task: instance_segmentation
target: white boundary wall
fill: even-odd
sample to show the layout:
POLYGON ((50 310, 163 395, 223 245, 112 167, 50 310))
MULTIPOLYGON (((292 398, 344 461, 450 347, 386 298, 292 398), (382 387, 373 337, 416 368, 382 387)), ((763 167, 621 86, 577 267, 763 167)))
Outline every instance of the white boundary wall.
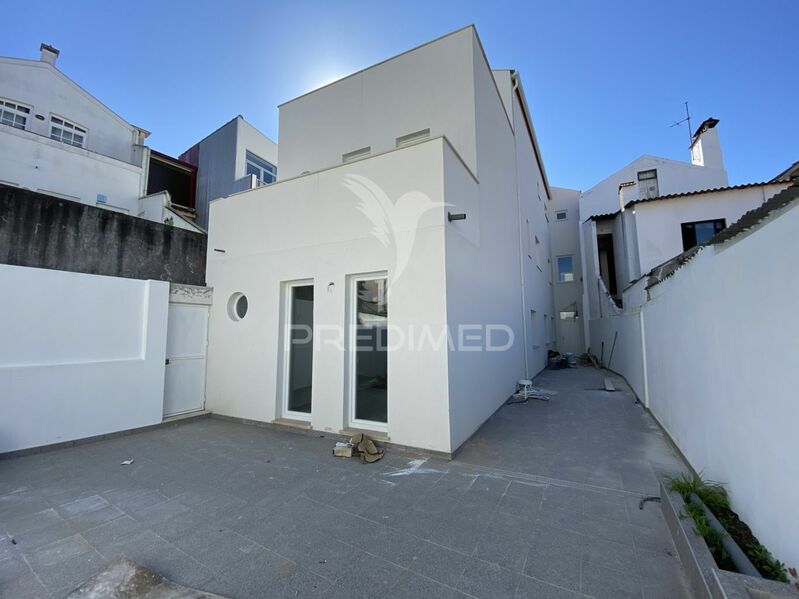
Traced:
POLYGON ((799 454, 799 394, 799 321, 796 311, 799 294, 799 204, 748 235, 722 245, 704 249, 671 278, 652 288, 650 301, 643 307, 650 409, 692 465, 704 477, 727 484, 734 507, 764 545, 789 566, 799 566, 799 522, 794 514, 799 501, 799 480, 794 462, 799 454))
POLYGON ((162 420, 169 283, 90 275, 63 271, 0 265, 0 428, 0 453, 73 440, 158 423, 162 420))
POLYGON ((704 478, 723 483, 728 488, 733 506, 764 545, 789 566, 799 565, 799 523, 792 512, 799 503, 799 480, 794 474, 794 458, 799 455, 799 404, 797 390, 799 383, 799 318, 795 315, 799 290, 799 204, 753 231, 719 246, 706 247, 670 278, 651 288, 645 300, 642 280, 624 293, 625 312, 613 310, 606 295, 600 298, 604 318, 590 321, 592 352, 598 355, 600 342, 604 340, 606 363, 615 330, 619 332, 611 368, 622 374, 691 464, 704 478))

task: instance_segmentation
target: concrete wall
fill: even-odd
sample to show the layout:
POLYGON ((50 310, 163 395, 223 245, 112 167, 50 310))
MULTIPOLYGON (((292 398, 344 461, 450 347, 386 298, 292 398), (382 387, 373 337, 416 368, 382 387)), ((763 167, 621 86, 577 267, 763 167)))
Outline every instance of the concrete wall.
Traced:
POLYGON ((668 279, 650 289, 651 300, 644 306, 644 319, 650 408, 694 468, 707 478, 727 484, 734 508, 776 557, 790 566, 799 565, 799 523, 794 514, 799 501, 799 479, 795 476, 794 461, 799 452, 799 437, 796 433, 799 405, 796 399, 798 322, 796 315, 796 299, 799 295, 799 271, 795 262, 799 251, 799 207, 795 204, 787 212, 758 229, 720 246, 705 249, 668 279))
POLYGON ((0 381, 2 412, 0 420, 0 453, 67 441, 158 423, 162 420, 164 372, 169 284, 165 282, 135 280, 4 265, 0 266, 0 344, 0 381))
MULTIPOLYGON (((269 422, 282 415, 282 287, 285 282, 309 279, 315 281, 314 316, 318 346, 314 348, 311 426, 317 430, 338 432, 348 425, 348 356, 341 338, 347 322, 349 275, 387 272, 389 279, 389 325, 403 331, 429 329, 436 338, 445 330, 446 316, 444 273, 444 140, 440 138, 380 156, 237 194, 211 203, 210 248, 208 264, 208 282, 214 287, 216 300, 211 309, 207 374, 206 407, 218 413, 269 422), (247 295, 249 308, 245 318, 236 322, 229 317, 228 300, 237 291, 247 295), (379 185, 377 194, 362 200, 354 191, 351 176, 363 177, 379 185), (392 212, 385 246, 375 232, 375 222, 392 212)), ((388 434, 393 442, 443 451, 450 451, 446 351, 436 351, 425 344, 420 352, 401 346, 388 352, 388 434)))
POLYGON ((340 164, 344 154, 370 145, 372 155, 395 149, 395 138, 429 128, 431 137, 445 135, 472 171, 476 171, 476 156, 474 122, 474 92, 472 62, 462 58, 471 54, 475 38, 474 29, 468 27, 352 75, 280 106, 280 178, 284 179, 340 164))
POLYGON ((206 242, 205 235, 123 214, 0 184, 0 263, 140 279, 153 279, 200 285, 204 285, 206 242))
POLYGON ((728 226, 735 222, 746 212, 759 206, 779 192, 787 187, 788 182, 762 186, 640 203, 635 205, 634 217, 637 236, 636 245, 631 246, 633 250, 637 247, 640 264, 640 272, 632 273, 635 278, 679 254, 683 251, 681 223, 724 218, 728 226))
POLYGON ((558 351, 580 354, 586 351, 583 330, 583 270, 580 241, 579 203, 580 191, 553 187, 549 224, 555 324, 556 328, 556 347, 558 351), (557 256, 572 256, 574 268, 574 280, 570 282, 559 282, 557 263, 557 256), (573 304, 579 314, 577 320, 560 320, 559 315, 560 311, 570 310, 573 304), (566 220, 558 220, 556 216, 559 211, 566 211, 566 220))

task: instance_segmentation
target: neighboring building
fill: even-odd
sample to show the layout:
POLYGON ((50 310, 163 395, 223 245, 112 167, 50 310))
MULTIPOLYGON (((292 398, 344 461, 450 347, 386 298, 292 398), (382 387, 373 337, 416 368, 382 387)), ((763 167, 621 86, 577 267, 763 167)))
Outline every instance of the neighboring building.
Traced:
POLYGON ((101 207, 136 215, 138 210, 138 199, 146 193, 146 150, 143 144, 149 132, 127 122, 75 83, 55 67, 59 51, 42 43, 40 60, 0 57, 0 137, 0 180, 5 183, 101 207))
POLYGON ((740 218, 747 212, 761 205, 788 186, 790 181, 744 184, 736 186, 674 194, 651 198, 635 199, 625 202, 624 208, 612 214, 593 216, 582 225, 586 280, 586 292, 589 299, 589 318, 599 318, 597 293, 602 294, 605 290, 621 305, 623 291, 647 272, 687 250, 706 241, 740 218), (601 278, 602 286, 597 284, 601 278))
MULTIPOLYGON (((475 29, 470 26, 359 72, 280 106, 280 179, 275 183, 213 202, 210 207, 208 280, 219 300, 211 308, 206 407, 220 414, 260 421, 281 421, 322 431, 365 430, 381 433, 397 443, 451 454, 513 393, 518 379, 533 376, 546 366, 547 350, 555 346, 548 224, 551 196, 519 76, 514 70, 491 71, 475 29), (311 331, 314 344, 296 344, 311 331), (497 351, 482 351, 488 338, 497 351)), ((199 172, 202 180, 204 149, 199 149, 199 172)))
POLYGON ((581 355, 585 350, 585 345, 582 321, 582 280, 582 263, 580 249, 580 232, 579 209, 580 191, 576 190, 552 187, 552 198, 549 224, 553 278, 553 295, 555 311, 556 335, 556 347, 558 351, 581 355))
POLYGON ((61 198, 174 225, 191 230, 198 230, 191 222, 173 210, 170 197, 154 189, 148 178, 152 161, 149 149, 143 144, 149 133, 123 119, 56 68, 59 50, 42 43, 40 60, 0 57, 0 182, 61 198))
POLYGON ((621 185, 631 183, 624 191, 625 200, 650 198, 703 189, 719 188, 728 186, 728 177, 724 167, 722 154, 716 127, 718 119, 706 119, 695 132, 691 146, 691 163, 653 156, 642 156, 583 193, 580 202, 580 220, 584 221, 592 216, 615 212, 621 208, 619 190, 621 185))
POLYGON ((193 207, 196 211, 198 226, 208 229, 208 206, 211 201, 237 192, 252 189, 258 186, 273 183, 277 178, 278 146, 239 115, 203 139, 181 155, 180 160, 197 167, 197 182, 196 201, 193 207))

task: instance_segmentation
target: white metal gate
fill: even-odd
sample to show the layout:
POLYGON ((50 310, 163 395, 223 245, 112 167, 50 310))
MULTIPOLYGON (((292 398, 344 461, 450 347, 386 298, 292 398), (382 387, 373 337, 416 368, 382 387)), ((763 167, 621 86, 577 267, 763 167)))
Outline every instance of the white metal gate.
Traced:
POLYGON ((164 396, 164 417, 202 410, 204 408, 207 335, 209 314, 212 292, 210 288, 181 285, 171 285, 170 292, 167 337, 164 396))

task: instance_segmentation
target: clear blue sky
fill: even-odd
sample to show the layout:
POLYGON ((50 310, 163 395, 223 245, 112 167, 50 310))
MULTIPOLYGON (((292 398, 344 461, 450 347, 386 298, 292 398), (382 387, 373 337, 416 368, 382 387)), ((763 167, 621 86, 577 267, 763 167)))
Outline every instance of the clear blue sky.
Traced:
POLYGON ((586 189, 643 153, 688 160, 687 131, 668 124, 683 117, 683 102, 688 99, 696 125, 709 115, 721 119, 719 130, 731 183, 768 179, 799 158, 796 2, 792 0, 661 1, 557 0, 512 3, 429 0, 420 2, 180 1, 178 0, 15 2, 13 23, 7 21, 0 43, 0 55, 36 58, 42 40, 60 48, 59 68, 126 119, 152 132, 151 147, 175 156, 238 113, 275 140, 277 136, 277 104, 472 22, 476 25, 493 68, 516 68, 522 76, 551 184, 586 189))

